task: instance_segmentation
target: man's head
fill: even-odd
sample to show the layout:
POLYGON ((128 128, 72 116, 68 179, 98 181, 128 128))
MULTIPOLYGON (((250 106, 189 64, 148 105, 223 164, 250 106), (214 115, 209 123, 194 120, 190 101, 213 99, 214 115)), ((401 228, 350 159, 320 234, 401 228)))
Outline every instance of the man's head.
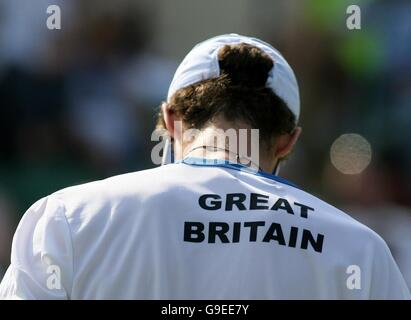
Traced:
POLYGON ((263 170, 271 172, 279 161, 290 153, 300 133, 301 129, 296 126, 299 113, 299 106, 298 87, 291 69, 278 52, 266 44, 254 39, 235 35, 228 35, 211 39, 196 46, 187 56, 178 69, 170 87, 168 101, 162 105, 158 120, 158 128, 167 128, 170 135, 174 140, 177 153, 185 156, 184 151, 190 145, 195 145, 195 141, 186 142, 175 128, 175 121, 181 121, 184 130, 191 129, 197 129, 207 133, 215 129, 259 129, 259 140, 260 150, 259 154, 260 166, 263 170))

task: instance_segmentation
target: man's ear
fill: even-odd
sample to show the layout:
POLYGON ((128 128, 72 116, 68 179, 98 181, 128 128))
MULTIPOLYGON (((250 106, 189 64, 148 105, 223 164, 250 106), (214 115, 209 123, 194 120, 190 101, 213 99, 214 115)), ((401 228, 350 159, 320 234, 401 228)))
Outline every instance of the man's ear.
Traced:
POLYGON ((174 112, 170 109, 168 104, 165 101, 161 106, 162 112, 164 119, 165 124, 167 129, 170 136, 170 137, 174 138, 174 127, 175 119, 174 112))
POLYGON ((300 135, 302 131, 302 127, 296 127, 294 131, 290 134, 284 134, 277 138, 275 154, 275 157, 280 158, 280 159, 285 157, 290 154, 300 135))

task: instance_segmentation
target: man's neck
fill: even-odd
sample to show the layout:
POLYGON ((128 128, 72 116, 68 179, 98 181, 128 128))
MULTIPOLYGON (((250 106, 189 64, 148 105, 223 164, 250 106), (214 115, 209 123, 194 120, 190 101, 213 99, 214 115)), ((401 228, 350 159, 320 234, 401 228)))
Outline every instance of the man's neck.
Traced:
POLYGON ((176 151, 183 150, 177 157, 177 159, 192 157, 226 160, 231 162, 249 166, 257 170, 261 170, 265 172, 272 173, 274 166, 272 158, 269 160, 264 157, 260 158, 259 143, 258 139, 246 135, 241 136, 239 133, 239 129, 232 129, 230 131, 214 127, 209 127, 199 133, 190 144, 186 144, 184 149, 179 145, 176 151), (255 143, 254 148, 252 148, 252 143, 255 143), (245 138, 246 141, 240 141, 245 138))

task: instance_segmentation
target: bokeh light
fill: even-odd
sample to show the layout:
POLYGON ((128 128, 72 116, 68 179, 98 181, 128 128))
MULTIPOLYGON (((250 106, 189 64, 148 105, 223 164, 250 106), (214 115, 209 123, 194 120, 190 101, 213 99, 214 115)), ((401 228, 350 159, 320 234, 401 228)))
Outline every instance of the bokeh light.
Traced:
POLYGON ((362 136, 358 134, 351 133, 349 134, 344 134, 337 138, 332 145, 330 151, 330 155, 331 161, 337 170, 344 174, 359 174, 370 164, 372 156, 372 151, 370 143, 362 136))

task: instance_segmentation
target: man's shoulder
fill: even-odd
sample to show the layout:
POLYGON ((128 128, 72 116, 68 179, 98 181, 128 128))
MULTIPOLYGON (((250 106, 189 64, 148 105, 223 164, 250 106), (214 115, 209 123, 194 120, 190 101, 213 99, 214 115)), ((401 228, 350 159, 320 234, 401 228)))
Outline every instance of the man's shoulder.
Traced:
POLYGON ((289 190, 292 197, 314 209, 314 213, 310 216, 312 220, 311 223, 314 224, 320 228, 324 228, 334 235, 342 243, 347 243, 362 241, 361 245, 366 245, 367 243, 371 243, 385 249, 387 246, 385 242, 380 235, 370 228, 357 220, 344 211, 312 194, 298 188, 290 187, 289 190))
POLYGON ((167 174, 164 174, 164 166, 155 168, 121 174, 102 179, 71 186, 57 191, 53 195, 61 196, 80 195, 91 195, 97 192, 107 192, 106 196, 111 192, 126 192, 131 190, 130 187, 137 188, 141 187, 141 189, 146 190, 151 184, 159 184, 167 181, 167 174))
POLYGON ((101 207, 109 205, 115 205, 122 201, 126 201, 131 198, 137 199, 146 197, 153 194, 161 192, 165 189, 170 187, 171 182, 168 174, 165 174, 164 167, 149 169, 113 176, 105 179, 85 183, 68 187, 57 191, 48 197, 54 198, 61 202, 66 208, 68 212, 87 207, 101 207))

